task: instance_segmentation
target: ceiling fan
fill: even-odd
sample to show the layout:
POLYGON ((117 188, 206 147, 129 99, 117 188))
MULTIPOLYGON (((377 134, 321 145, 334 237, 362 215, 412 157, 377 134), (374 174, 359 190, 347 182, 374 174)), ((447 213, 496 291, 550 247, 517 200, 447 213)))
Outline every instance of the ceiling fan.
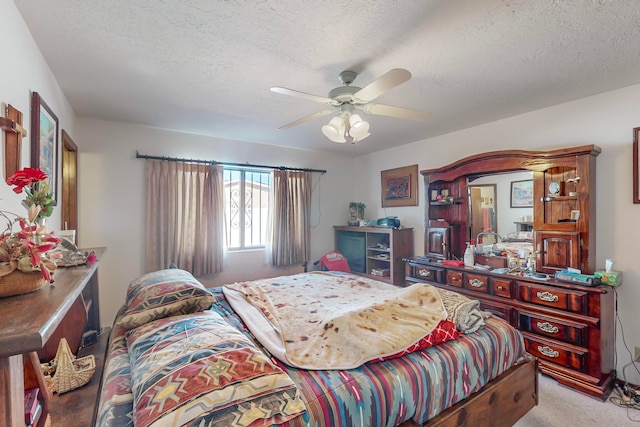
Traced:
POLYGON ((348 140, 344 137, 349 137, 351 142, 355 144, 370 135, 369 130, 369 123, 362 119, 354 110, 361 110, 366 113, 415 120, 425 120, 431 117, 429 113, 393 106, 373 103, 372 101, 393 88, 411 79, 411 73, 404 69, 397 68, 392 70, 362 88, 351 85, 357 76, 355 71, 344 71, 339 74, 339 81, 344 85, 332 89, 326 97, 306 93, 282 87, 272 87, 271 91, 310 100, 332 107, 334 109, 325 109, 299 119, 280 127, 279 129, 286 129, 316 118, 338 112, 337 116, 333 117, 330 122, 322 127, 323 132, 331 141, 343 143, 348 140))

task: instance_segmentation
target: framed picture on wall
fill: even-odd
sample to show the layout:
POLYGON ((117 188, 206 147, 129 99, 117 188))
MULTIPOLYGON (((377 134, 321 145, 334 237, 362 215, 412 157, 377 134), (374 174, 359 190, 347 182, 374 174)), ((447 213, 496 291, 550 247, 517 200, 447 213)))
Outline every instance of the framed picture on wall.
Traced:
POLYGON ((524 208, 533 207, 533 180, 523 180, 519 181, 511 181, 511 194, 510 203, 511 208, 524 208))
POLYGON ((640 175, 639 170, 640 158, 639 141, 640 127, 633 128, 633 203, 640 204, 640 175))
POLYGON ((418 206, 418 164, 415 165, 381 171, 381 182, 382 192, 381 196, 382 202, 382 207, 413 206, 418 206))
POLYGON ((39 168, 48 175, 48 182, 53 199, 53 204, 56 205, 58 200, 57 187, 58 136, 59 130, 58 118, 37 92, 33 92, 32 96, 31 113, 31 167, 35 168, 39 168))

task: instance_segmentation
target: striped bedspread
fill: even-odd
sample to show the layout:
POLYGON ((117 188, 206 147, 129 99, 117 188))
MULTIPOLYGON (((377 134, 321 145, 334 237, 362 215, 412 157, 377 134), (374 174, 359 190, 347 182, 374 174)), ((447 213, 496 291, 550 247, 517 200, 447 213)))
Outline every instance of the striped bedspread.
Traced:
MULTIPOLYGON (((482 388, 486 383, 524 358, 524 342, 519 332, 498 318, 490 318, 481 330, 448 342, 395 359, 362 365, 358 368, 344 371, 307 371, 289 367, 272 358, 295 382, 306 404, 307 412, 284 425, 293 427, 356 426, 393 426, 410 419, 422 423, 482 388)), ((114 328, 106 360, 99 406, 97 425, 103 427, 133 426, 132 417, 133 406, 129 380, 130 368, 124 335, 125 331, 114 328)), ((251 334, 226 301, 221 289, 212 289, 216 300, 212 308, 243 333, 253 339, 251 334)))

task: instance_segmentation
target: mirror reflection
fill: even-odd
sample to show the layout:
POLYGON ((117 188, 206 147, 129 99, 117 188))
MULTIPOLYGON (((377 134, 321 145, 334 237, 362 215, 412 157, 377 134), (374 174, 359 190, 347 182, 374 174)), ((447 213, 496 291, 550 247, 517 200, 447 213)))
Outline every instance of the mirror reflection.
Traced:
POLYGON ((500 241, 532 241, 531 232, 533 228, 533 206, 527 207, 512 207, 512 182, 532 180, 534 176, 530 170, 510 173, 487 175, 474 179, 469 179, 470 213, 471 222, 470 227, 471 239, 476 239, 481 232, 481 242, 477 242, 478 245, 491 245, 500 241))

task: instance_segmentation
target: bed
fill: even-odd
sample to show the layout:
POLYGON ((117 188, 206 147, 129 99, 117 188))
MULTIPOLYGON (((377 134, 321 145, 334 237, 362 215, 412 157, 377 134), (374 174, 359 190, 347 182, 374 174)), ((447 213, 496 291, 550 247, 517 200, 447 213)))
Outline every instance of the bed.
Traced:
MULTIPOLYGON (((233 425, 332 426, 511 426, 537 403, 537 368, 535 359, 525 353, 522 337, 519 332, 498 318, 488 317, 481 328, 452 340, 383 361, 367 362, 355 368, 340 370, 310 370, 291 367, 274 357, 263 347, 229 303, 222 288, 206 289, 185 271, 169 269, 148 274, 132 282, 127 293, 127 303, 121 308, 114 322, 106 355, 95 425, 102 427, 185 425, 202 426, 233 425), (212 389, 204 399, 197 383, 199 373, 189 365, 211 347, 219 354, 210 355, 216 364, 233 364, 233 369, 215 377, 226 384, 208 384, 212 389), (199 394, 181 401, 177 390, 187 393, 197 385, 199 394), (186 379, 178 380, 177 369, 192 369, 186 379), (217 340, 212 346, 205 345, 208 339, 217 340), (201 415, 190 418, 194 411, 201 411, 201 415), (265 389, 267 379, 273 388, 265 389)), ((274 284, 285 278, 273 278, 274 284)), ((352 280, 365 280, 354 275, 352 280)))

